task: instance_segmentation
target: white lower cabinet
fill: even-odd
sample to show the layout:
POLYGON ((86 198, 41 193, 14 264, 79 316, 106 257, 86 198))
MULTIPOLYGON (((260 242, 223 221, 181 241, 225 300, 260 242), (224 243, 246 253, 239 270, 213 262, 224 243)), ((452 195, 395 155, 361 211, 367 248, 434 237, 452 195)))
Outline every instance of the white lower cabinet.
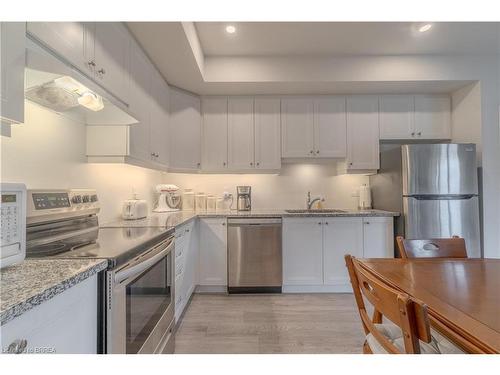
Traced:
POLYGON ((283 285, 318 285, 323 284, 323 253, 322 226, 322 218, 288 218, 283 221, 283 285))
POLYGON ((365 217, 363 220, 363 258, 390 258, 394 257, 394 244, 393 221, 393 217, 365 217))
POLYGON ((0 344, 1 348, 7 350, 10 344, 18 340, 27 340, 26 353, 89 354, 97 353, 98 314, 97 275, 94 275, 82 282, 66 290, 60 294, 26 312, 20 316, 8 322, 1 327, 0 344))
POLYGON ((363 219, 358 217, 333 217, 329 218, 325 218, 323 228, 323 280, 325 285, 345 286, 349 279, 344 259, 345 254, 349 254, 356 257, 363 257, 363 227, 362 223, 363 219))
POLYGON ((340 217, 312 218, 283 218, 283 292, 347 292, 352 290, 345 264, 344 255, 349 254, 357 257, 370 258, 380 257, 389 258, 393 257, 393 217, 340 217))
POLYGON ((225 289, 227 285, 227 232, 226 217, 222 218, 203 218, 199 220, 199 285, 203 287, 201 289, 210 290, 210 287, 215 287, 214 290, 221 291, 225 289))
POLYGON ((195 220, 178 227, 175 231, 175 318, 177 322, 185 309, 190 298, 196 286, 197 281, 196 278, 198 263, 198 254, 197 249, 198 245, 195 220))

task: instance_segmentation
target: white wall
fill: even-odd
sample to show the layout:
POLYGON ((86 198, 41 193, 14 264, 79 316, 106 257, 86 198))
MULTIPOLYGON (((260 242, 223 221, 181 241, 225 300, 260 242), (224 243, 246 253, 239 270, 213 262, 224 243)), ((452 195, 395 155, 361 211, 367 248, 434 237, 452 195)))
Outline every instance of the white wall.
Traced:
POLYGON ((6 182, 24 182, 28 188, 96 188, 101 201, 100 221, 105 222, 119 216, 123 200, 129 198, 133 189, 143 198, 147 199, 152 204, 154 197, 153 186, 161 182, 161 172, 120 164, 87 164, 85 154, 86 135, 85 125, 26 101, 25 114, 25 123, 12 126, 11 137, 1 137, 1 181, 6 182))
POLYGON ((361 184, 368 183, 368 177, 359 175, 337 175, 335 163, 327 164, 284 164, 279 174, 197 174, 165 173, 163 179, 165 183, 174 183, 183 189, 190 188, 197 192, 221 196, 224 191, 230 191, 236 198, 236 185, 252 185, 252 209, 275 208, 305 208, 307 190, 311 192, 312 197, 321 196, 325 198, 325 207, 354 209, 358 204, 358 198, 352 196, 353 191, 357 190, 361 184))
POLYGON ((482 165, 482 150, 481 127, 481 90, 479 82, 475 82, 452 93, 452 111, 451 115, 452 121, 452 141, 458 143, 476 143, 478 167, 482 165))

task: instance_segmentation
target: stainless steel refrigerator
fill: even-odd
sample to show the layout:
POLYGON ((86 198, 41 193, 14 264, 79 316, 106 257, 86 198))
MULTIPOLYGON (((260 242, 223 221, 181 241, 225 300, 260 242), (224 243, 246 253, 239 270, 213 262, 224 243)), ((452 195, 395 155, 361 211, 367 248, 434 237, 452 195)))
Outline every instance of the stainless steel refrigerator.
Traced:
POLYGON ((476 159, 476 149, 474 144, 419 144, 397 145, 386 144, 381 146, 381 167, 378 174, 370 177, 373 204, 374 208, 401 212, 401 216, 396 221, 395 232, 410 239, 446 238, 457 235, 465 239, 469 257, 481 257, 478 183, 476 159))

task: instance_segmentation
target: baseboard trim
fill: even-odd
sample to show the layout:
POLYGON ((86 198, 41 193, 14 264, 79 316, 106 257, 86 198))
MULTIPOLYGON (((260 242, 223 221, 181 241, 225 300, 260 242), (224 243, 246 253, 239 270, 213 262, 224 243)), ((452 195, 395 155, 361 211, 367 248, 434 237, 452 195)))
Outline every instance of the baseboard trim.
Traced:
POLYGON ((344 284, 340 285, 283 285, 282 289, 282 293, 352 293, 352 289, 350 284, 345 285, 344 284))

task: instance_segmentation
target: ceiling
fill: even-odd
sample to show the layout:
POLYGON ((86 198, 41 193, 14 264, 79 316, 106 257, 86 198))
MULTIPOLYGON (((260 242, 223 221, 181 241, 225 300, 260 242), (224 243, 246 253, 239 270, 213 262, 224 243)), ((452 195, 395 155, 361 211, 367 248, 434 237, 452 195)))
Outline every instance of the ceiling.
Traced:
POLYGON ((433 23, 431 29, 423 34, 417 30, 424 23, 401 22, 394 23, 298 22, 132 22, 127 24, 129 28, 155 65, 170 84, 198 94, 254 94, 401 93, 449 93, 478 79, 474 76, 457 78, 447 72, 450 61, 460 60, 460 56, 495 56, 498 51, 499 23, 433 23), (224 28, 230 24, 236 27, 235 34, 228 34, 224 28), (437 63, 429 62, 428 57, 436 59, 437 63), (447 55, 448 62, 438 60, 447 55))
POLYGON ((196 27, 203 51, 206 56, 332 56, 359 55, 440 54, 489 53, 495 50, 496 36, 496 23, 434 23, 431 30, 421 34, 418 30, 424 23, 398 22, 237 22, 233 23, 211 22, 195 22, 196 27), (224 28, 228 25, 233 25, 237 28, 235 34, 227 34, 224 28))

